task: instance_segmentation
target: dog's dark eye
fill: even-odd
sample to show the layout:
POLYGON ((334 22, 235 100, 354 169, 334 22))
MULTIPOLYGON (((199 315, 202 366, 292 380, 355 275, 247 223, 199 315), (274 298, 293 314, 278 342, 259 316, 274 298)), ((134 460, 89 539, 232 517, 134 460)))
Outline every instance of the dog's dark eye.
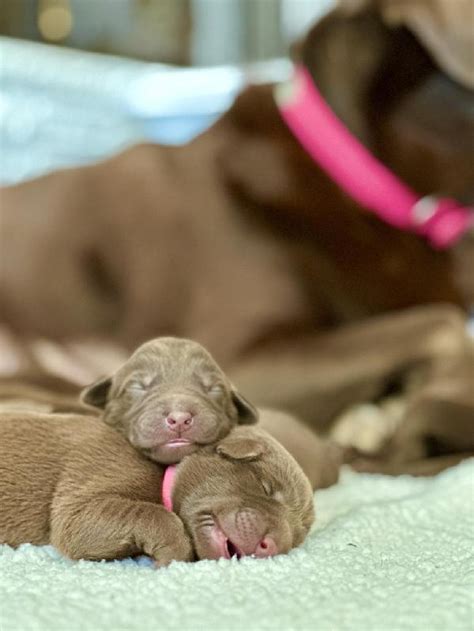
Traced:
POLYGON ((271 497, 272 495, 273 497, 274 492, 273 488, 270 482, 266 481, 262 481, 262 486, 266 495, 271 497))

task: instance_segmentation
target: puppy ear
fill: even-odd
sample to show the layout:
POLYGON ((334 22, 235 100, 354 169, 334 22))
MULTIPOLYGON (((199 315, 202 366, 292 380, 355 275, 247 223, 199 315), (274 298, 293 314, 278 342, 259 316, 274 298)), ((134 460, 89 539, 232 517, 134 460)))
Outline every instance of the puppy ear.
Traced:
POLYGON ((231 396, 238 413, 238 424, 243 425, 255 424, 258 420, 258 410, 246 399, 236 390, 232 388, 231 396))
POLYGON ((112 377, 106 377, 108 378, 103 378, 87 387, 81 392, 80 399, 82 403, 101 409, 105 409, 110 388, 112 384, 112 377))
POLYGON ((252 436, 238 435, 236 436, 231 434, 231 435, 219 443, 216 448, 218 454, 228 459, 242 461, 250 461, 259 459, 266 452, 266 447, 265 443, 252 436))

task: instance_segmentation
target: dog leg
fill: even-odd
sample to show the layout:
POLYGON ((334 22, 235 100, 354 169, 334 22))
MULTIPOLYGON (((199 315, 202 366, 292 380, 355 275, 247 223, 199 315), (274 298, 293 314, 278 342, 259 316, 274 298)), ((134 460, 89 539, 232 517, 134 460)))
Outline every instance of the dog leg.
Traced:
POLYGON ((376 454, 393 435, 403 419, 407 408, 406 398, 402 396, 390 396, 380 402, 372 402, 362 403, 352 406, 336 419, 330 431, 331 438, 338 444, 344 447, 356 449, 362 453, 369 454, 376 454))
POLYGON ((350 463, 350 466, 358 472, 369 473, 377 473, 387 475, 395 475, 429 476, 435 475, 450 467, 455 466, 465 459, 470 457, 474 457, 474 451, 466 451, 455 455, 426 458, 409 462, 388 462, 376 459, 372 460, 363 458, 357 459, 350 463))
POLYGON ((73 559, 87 559, 91 560, 114 559, 145 554, 155 559, 157 565, 166 565, 173 560, 191 560, 193 554, 190 540, 184 529, 183 524, 176 514, 167 512, 165 508, 152 502, 132 500, 112 494, 95 497, 88 497, 69 494, 53 503, 51 530, 51 542, 60 552, 73 559))
POLYGON ((316 335, 280 343, 264 350, 234 371, 233 380, 251 401, 261 406, 285 409, 301 417, 317 431, 329 431, 335 419, 351 406, 369 401, 380 401, 396 387, 408 409, 401 417, 390 459, 395 456, 406 462, 423 458, 428 454, 424 444, 426 436, 443 434, 448 452, 473 449, 474 403, 471 393, 474 363, 472 343, 466 331, 466 322, 462 313, 452 306, 434 305, 415 308, 399 313, 376 318, 323 335, 316 335), (444 412, 438 403, 444 397, 444 412), (445 415, 449 401, 450 417, 445 415))

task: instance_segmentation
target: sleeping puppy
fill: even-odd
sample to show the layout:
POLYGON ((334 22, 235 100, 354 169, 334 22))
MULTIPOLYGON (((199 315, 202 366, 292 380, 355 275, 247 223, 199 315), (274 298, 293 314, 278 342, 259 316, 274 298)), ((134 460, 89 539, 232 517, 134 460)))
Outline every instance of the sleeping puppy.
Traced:
POLYGON ((311 485, 294 458, 270 435, 258 428, 237 427, 215 446, 208 446, 188 456, 176 467, 163 467, 154 463, 132 447, 125 437, 94 417, 71 414, 46 414, 27 412, 4 413, 0 414, 0 542, 15 546, 27 542, 38 545, 51 543, 71 559, 111 559, 142 554, 150 555, 160 566, 175 560, 191 560, 195 554, 199 559, 251 555, 265 557, 286 552, 302 543, 313 521, 313 499, 311 485), (172 470, 174 479, 167 483, 166 497, 174 512, 163 507, 165 497, 164 472, 172 470))
POLYGON ((233 426, 240 424, 251 424, 257 422, 257 410, 235 390, 226 376, 208 352, 199 344, 190 340, 168 337, 161 337, 141 345, 114 375, 96 382, 83 391, 81 402, 103 410, 103 420, 126 436, 131 444, 153 460, 165 464, 178 462, 201 447, 216 442, 226 436, 233 426))

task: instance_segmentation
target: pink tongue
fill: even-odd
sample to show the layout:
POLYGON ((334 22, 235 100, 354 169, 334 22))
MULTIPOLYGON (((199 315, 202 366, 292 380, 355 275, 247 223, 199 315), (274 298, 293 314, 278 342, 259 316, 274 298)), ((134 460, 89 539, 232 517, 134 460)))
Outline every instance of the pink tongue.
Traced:
POLYGON ((231 553, 229 547, 229 543, 227 538, 222 531, 218 526, 213 526, 211 533, 211 538, 215 545, 215 550, 218 551, 219 556, 225 558, 231 558, 231 553))

